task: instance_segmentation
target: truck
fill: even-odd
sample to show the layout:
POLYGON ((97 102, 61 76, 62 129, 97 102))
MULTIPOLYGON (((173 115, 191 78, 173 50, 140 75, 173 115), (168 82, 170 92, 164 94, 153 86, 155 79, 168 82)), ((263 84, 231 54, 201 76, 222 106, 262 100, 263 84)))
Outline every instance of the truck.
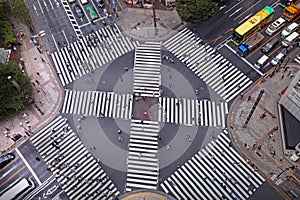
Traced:
POLYGON ((239 46, 238 45, 237 54, 240 55, 242 57, 244 57, 246 55, 257 46, 261 43, 264 38, 264 37, 260 32, 256 32, 239 46))
POLYGON ((283 16, 287 21, 291 21, 293 20, 300 15, 300 0, 298 0, 296 1, 285 8, 283 15, 283 16))

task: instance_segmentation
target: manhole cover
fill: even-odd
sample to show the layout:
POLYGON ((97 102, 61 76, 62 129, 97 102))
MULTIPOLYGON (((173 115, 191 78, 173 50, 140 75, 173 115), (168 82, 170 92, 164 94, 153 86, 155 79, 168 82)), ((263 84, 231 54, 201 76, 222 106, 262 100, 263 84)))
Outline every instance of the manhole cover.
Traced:
POLYGON ((204 85, 203 87, 202 85, 199 89, 200 91, 204 91, 205 89, 204 85))

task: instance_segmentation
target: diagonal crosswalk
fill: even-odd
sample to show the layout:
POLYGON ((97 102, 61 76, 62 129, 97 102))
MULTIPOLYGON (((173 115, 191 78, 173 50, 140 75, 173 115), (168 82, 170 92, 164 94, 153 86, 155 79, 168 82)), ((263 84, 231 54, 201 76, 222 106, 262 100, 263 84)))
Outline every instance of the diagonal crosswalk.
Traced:
POLYGON ((209 143, 176 171, 164 181, 160 185, 164 192, 171 194, 177 199, 200 199, 204 200, 209 199, 246 199, 265 181, 263 177, 244 160, 231 146, 231 142, 226 135, 229 132, 225 129, 217 138, 209 143))
POLYGON ((134 75, 133 92, 142 96, 155 97, 159 97, 160 93, 159 94, 159 89, 161 82, 161 76, 160 72, 161 62, 161 42, 147 42, 143 44, 138 46, 137 45, 135 52, 134 71, 134 75))
POLYGON ((69 198, 73 200, 90 199, 113 199, 120 193, 96 160, 89 152, 79 138, 76 133, 71 130, 65 119, 60 115, 33 136, 30 139, 33 144, 46 163, 47 163, 48 169, 52 171, 60 185, 69 198))
POLYGON ((133 41, 127 37, 123 36, 120 30, 116 24, 111 28, 103 28, 94 32, 92 32, 87 36, 73 43, 72 43, 56 52, 52 53, 51 56, 58 75, 61 81, 63 86, 67 85, 76 79, 82 76, 87 74, 91 74, 94 70, 111 61, 124 54, 132 50, 137 46, 138 46, 139 42, 133 41))
POLYGON ((157 188, 159 171, 158 154, 158 138, 159 126, 158 122, 147 121, 135 120, 131 120, 131 125, 129 145, 129 149, 127 161, 127 173, 126 188, 126 192, 132 191, 134 189, 149 189, 156 190, 157 188))
POLYGON ((161 122, 166 122, 171 123, 182 124, 190 126, 202 126, 221 127, 226 128, 226 116, 228 113, 228 108, 227 103, 210 101, 206 100, 200 100, 180 98, 180 99, 176 98, 160 97, 159 100, 160 104, 158 114, 158 120, 161 122))
POLYGON ((183 62, 200 78, 211 88, 227 102, 233 99, 249 86, 252 84, 252 80, 251 80, 244 74, 219 53, 214 49, 208 45, 203 43, 201 39, 195 36, 193 32, 186 28, 185 28, 162 44, 180 60, 183 62))
POLYGON ((85 116, 89 116, 106 117, 117 118, 130 119, 132 114, 132 98, 133 98, 131 94, 118 94, 110 92, 88 91, 81 91, 69 90, 65 89, 65 96, 63 105, 61 113, 65 113, 78 114, 85 116))

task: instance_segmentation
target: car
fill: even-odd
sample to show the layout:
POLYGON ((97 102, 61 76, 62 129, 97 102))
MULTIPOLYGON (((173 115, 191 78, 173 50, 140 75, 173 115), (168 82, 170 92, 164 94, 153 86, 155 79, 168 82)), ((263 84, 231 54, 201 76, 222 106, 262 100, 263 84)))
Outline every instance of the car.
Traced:
POLYGON ((3 155, 0 157, 0 169, 4 168, 5 166, 15 158, 15 155, 12 153, 8 153, 3 155))
POLYGON ((88 0, 80 0, 81 4, 83 5, 88 3, 88 0))
POLYGON ((97 4, 97 6, 101 8, 104 7, 105 3, 104 4, 104 0, 95 0, 97 4))
POLYGON ((69 3, 71 3, 75 2, 75 0, 68 0, 69 3))
POLYGON ((281 17, 279 18, 275 21, 267 28, 265 32, 266 34, 271 36, 272 35, 285 25, 286 21, 286 20, 281 17))
POLYGON ((286 38, 288 36, 293 32, 297 30, 299 28, 299 24, 298 24, 295 22, 294 22, 291 24, 282 31, 281 36, 282 38, 286 38))
POLYGON ((75 12, 79 18, 85 17, 84 16, 84 14, 81 8, 78 4, 75 4, 74 8, 75 12))
POLYGON ((271 51, 279 42, 278 38, 273 38, 273 39, 264 45, 261 50, 262 50, 263 53, 267 53, 271 51))
POLYGON ((284 59, 285 55, 283 52, 281 52, 278 54, 272 59, 271 63, 274 67, 275 66, 278 64, 284 59))
POLYGON ((91 18, 92 18, 92 20, 99 18, 98 14, 96 13, 94 7, 92 6, 87 6, 87 9, 89 13, 91 18))

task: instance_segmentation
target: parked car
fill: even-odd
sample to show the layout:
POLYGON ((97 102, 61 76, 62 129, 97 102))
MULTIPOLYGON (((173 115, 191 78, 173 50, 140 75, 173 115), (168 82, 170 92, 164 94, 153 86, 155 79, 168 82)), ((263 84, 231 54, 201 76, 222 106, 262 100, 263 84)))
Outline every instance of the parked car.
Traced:
POLYGON ((83 5, 88 3, 88 0, 80 0, 81 4, 83 5))
POLYGON ((84 14, 81 8, 77 3, 74 7, 75 12, 78 17, 80 18, 84 17, 84 14))
POLYGON ((99 17, 95 10, 93 6, 87 6, 87 9, 90 15, 90 16, 93 20, 99 18, 99 17))
POLYGON ((69 3, 71 3, 75 2, 75 0, 68 0, 69 3))
POLYGON ((278 38, 273 38, 273 39, 264 45, 261 50, 262 50, 263 53, 267 53, 271 51, 279 42, 278 38))
POLYGON ((0 157, 0 169, 4 167, 15 158, 15 155, 12 153, 6 153, 8 154, 4 154, 4 155, 0 157))
POLYGON ((284 59, 285 55, 283 52, 281 52, 278 54, 272 59, 271 63, 274 67, 275 66, 284 59))
POLYGON ((281 36, 283 38, 285 38, 293 32, 297 30, 299 28, 299 24, 298 24, 295 22, 294 22, 291 24, 282 31, 281 36))
POLYGON ((104 7, 105 3, 104 4, 104 0, 96 0, 97 6, 101 8, 104 7))
POLYGON ((286 20, 281 17, 279 18, 270 25, 269 26, 266 30, 265 32, 266 34, 271 36, 272 35, 285 25, 286 21, 286 20))

